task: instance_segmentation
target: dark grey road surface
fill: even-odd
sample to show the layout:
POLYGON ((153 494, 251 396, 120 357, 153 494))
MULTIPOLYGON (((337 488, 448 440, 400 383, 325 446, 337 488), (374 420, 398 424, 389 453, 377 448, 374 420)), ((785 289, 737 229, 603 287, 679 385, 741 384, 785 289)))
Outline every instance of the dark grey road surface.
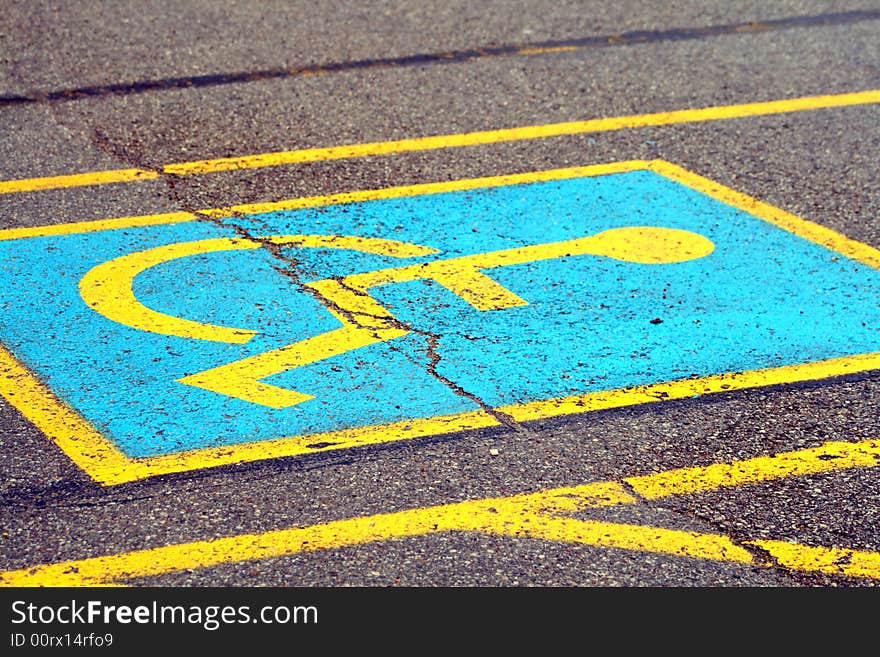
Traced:
MULTIPOLYGON (((177 162, 880 89, 880 4, 871 1, 689 2, 300 2, 9 2, 0 23, 0 180, 12 180, 127 168, 152 169, 177 162)), ((0 571, 45 564, 599 481, 806 449, 826 442, 880 439, 880 372, 798 384, 758 388, 313 455, 251 462, 105 487, 96 484, 10 403, 0 400, 0 571)), ((865 105, 510 142, 124 183, 0 195, 0 228, 30 227, 637 159, 665 160, 880 249, 880 104, 865 105)), ((865 578, 792 568, 480 533, 440 533, 134 578, 141 585, 593 586, 870 587, 880 583, 880 566, 865 578)), ((603 509, 581 517, 750 539, 769 539, 880 554, 880 468, 857 467, 603 509)))

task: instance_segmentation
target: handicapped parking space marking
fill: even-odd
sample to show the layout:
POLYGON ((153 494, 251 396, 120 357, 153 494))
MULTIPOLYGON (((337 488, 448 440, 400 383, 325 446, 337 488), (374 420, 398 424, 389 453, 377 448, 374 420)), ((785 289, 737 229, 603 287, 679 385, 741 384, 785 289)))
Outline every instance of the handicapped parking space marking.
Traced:
POLYGON ((811 448, 735 461, 627 477, 617 481, 596 482, 504 497, 473 500, 265 532, 168 545, 128 552, 33 566, 0 573, 0 587, 124 585, 126 581, 165 574, 386 541, 449 532, 473 532, 527 539, 536 539, 721 562, 859 578, 880 579, 880 553, 837 546, 818 546, 765 538, 735 540, 726 535, 570 517, 596 508, 644 503, 672 496, 685 496, 767 482, 880 465, 880 439, 853 442, 833 441, 811 448))
MULTIPOLYGON (((260 379, 372 344, 404 336, 411 331, 367 293, 376 286, 418 280, 433 280, 480 311, 501 310, 529 304, 490 278, 482 270, 555 258, 588 254, 644 264, 673 263, 709 255, 714 245, 699 235, 678 229, 633 226, 611 229, 591 236, 560 242, 467 256, 305 283, 305 287, 314 290, 343 327, 270 351, 178 379, 183 383, 272 408, 285 408, 313 398, 309 395, 261 383, 260 379)), ((212 239, 188 243, 177 243, 127 255, 105 262, 86 273, 80 282, 80 292, 86 303, 105 317, 145 331, 188 338, 237 343, 247 342, 256 332, 201 323, 158 313, 138 302, 132 291, 135 276, 149 267, 192 254, 263 246, 259 240, 212 239)), ((331 236, 287 236, 263 238, 274 244, 351 249, 402 257, 432 254, 436 249, 384 240, 331 236)))
POLYGON ((213 218, 236 216, 237 227, 180 213, 0 233, 0 343, 0 391, 93 478, 107 485, 204 467, 390 442, 527 420, 765 385, 797 382, 880 368, 880 253, 875 249, 664 162, 630 162, 431 184, 206 211, 213 218))

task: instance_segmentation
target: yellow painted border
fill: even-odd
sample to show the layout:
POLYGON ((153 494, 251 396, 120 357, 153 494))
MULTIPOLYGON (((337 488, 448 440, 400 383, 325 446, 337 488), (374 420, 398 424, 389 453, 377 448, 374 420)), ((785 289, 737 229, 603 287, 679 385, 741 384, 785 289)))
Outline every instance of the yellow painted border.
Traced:
MULTIPOLYGON (((225 465, 401 441, 498 425, 496 417, 482 410, 301 436, 284 437, 251 443, 195 450, 172 455, 130 459, 53 394, 37 377, 0 346, 0 394, 59 446, 81 468, 102 485, 113 485, 161 475, 225 465)), ((440 193, 643 170, 653 171, 760 218, 794 234, 880 270, 879 250, 738 192, 663 160, 635 160, 605 164, 372 190, 204 210, 194 214, 182 212, 0 231, 0 240, 101 231, 196 220, 199 214, 219 217, 440 193)), ((787 366, 746 371, 585 394, 502 407, 497 409, 518 422, 734 390, 807 381, 880 369, 880 352, 787 366)))

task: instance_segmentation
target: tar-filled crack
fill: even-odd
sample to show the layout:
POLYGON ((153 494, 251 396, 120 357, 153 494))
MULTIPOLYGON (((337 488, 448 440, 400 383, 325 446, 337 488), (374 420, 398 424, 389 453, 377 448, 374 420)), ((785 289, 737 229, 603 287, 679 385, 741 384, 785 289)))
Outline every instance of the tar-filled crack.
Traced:
MULTIPOLYGON (((428 374, 456 395, 469 400, 501 424, 520 434, 529 434, 528 430, 511 416, 495 408, 454 381, 439 372, 438 367, 442 359, 439 349, 441 335, 389 316, 374 315, 360 311, 355 312, 343 307, 303 281, 308 272, 302 271, 301 262, 284 252, 284 247, 268 238, 255 235, 245 227, 233 222, 225 221, 211 213, 193 207, 175 194, 173 177, 163 173, 175 201, 185 210, 200 220, 204 220, 220 227, 233 230, 237 236, 259 244, 281 264, 274 267, 277 272, 290 280, 298 290, 311 296, 327 309, 356 326, 369 330, 377 341, 384 341, 376 327, 397 329, 425 337, 427 362, 423 363, 416 362, 409 353, 389 342, 389 348, 398 353, 417 366, 423 366, 428 374)), ((365 291, 347 285, 343 277, 330 277, 341 287, 357 295, 369 297, 365 291)))
MULTIPOLYGON (((747 32, 763 32, 820 26, 842 25, 877 19, 880 13, 875 8, 840 12, 793 16, 733 23, 651 30, 640 30, 609 34, 592 34, 582 37, 502 44, 493 42, 469 49, 427 52, 354 60, 341 60, 292 66, 288 65, 265 69, 229 71, 187 76, 159 78, 32 91, 21 94, 0 94, 0 107, 20 104, 69 102, 81 99, 199 88, 356 71, 471 62, 477 59, 546 54, 566 50, 595 49, 640 44, 699 40, 747 32)), ((14 61, 12 68, 15 80, 26 87, 30 84, 16 71, 14 61)))
MULTIPOLYGON (((424 367, 427 373, 446 387, 455 394, 469 400, 478 406, 481 410, 495 418, 499 423, 518 433, 526 434, 530 432, 512 417, 488 404, 478 396, 468 391, 460 385, 439 372, 438 367, 442 359, 439 349, 439 343, 443 336, 428 330, 419 328, 407 322, 401 321, 391 316, 381 316, 364 313, 353 313, 341 308, 330 300, 321 300, 326 305, 344 316, 350 321, 357 324, 358 315, 381 321, 389 328, 394 328, 425 337, 427 362, 424 367)), ((332 278, 343 288, 357 295, 369 297, 364 291, 347 285, 342 277, 332 278)), ((402 355, 413 364, 419 365, 410 354, 389 342, 390 349, 402 355)), ((374 337, 380 337, 374 333, 374 337)))
POLYGON ((753 543, 748 538, 740 538, 726 529, 694 512, 683 511, 679 509, 672 509, 653 500, 643 497, 627 480, 620 480, 619 485, 639 503, 644 505, 653 510, 672 512, 713 527, 719 535, 727 537, 733 545, 746 551, 752 555, 754 564, 766 567, 775 567, 790 572, 772 554, 765 549, 753 543))
POLYGON ((58 509, 104 507, 117 505, 156 501, 165 502, 169 501, 168 487, 172 487, 176 494, 181 494, 180 484, 190 485, 190 489, 183 492, 196 494, 227 489, 229 476, 240 484, 254 484, 277 479, 279 474, 292 471, 304 473, 314 470, 322 470, 329 466, 348 466, 374 457, 362 454, 358 460, 337 452, 317 452, 294 459, 250 462, 206 470, 194 470, 120 484, 107 488, 91 482, 64 481, 46 486, 10 486, 0 493, 0 508, 41 509, 58 509), (226 472, 218 478, 218 470, 226 472))
POLYGON ((64 485, 51 487, 27 487, 8 490, 0 495, 0 507, 7 508, 33 508, 37 509, 62 508, 81 508, 104 507, 152 500, 161 496, 157 494, 120 496, 111 494, 99 493, 99 497, 94 497, 91 491, 85 493, 83 485, 64 485), (82 495, 90 495, 89 499, 83 499, 82 495))
POLYGON ((120 148, 109 139, 100 128, 96 126, 92 129, 91 141, 100 151, 104 152, 121 161, 125 161, 130 159, 127 154, 122 152, 120 148))

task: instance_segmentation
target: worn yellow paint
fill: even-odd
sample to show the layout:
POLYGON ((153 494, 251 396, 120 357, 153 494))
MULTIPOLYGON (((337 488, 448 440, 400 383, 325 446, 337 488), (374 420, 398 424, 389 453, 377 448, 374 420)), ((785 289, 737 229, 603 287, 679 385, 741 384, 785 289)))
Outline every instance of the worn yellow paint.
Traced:
POLYGON ((113 170, 35 178, 6 181, 0 181, 0 194, 4 194, 65 188, 156 179, 162 177, 159 171, 134 168, 130 169, 113 170))
POLYGON ((692 494, 727 487, 735 487, 794 476, 801 476, 839 470, 880 465, 880 440, 869 440, 857 443, 829 442, 815 448, 769 456, 764 456, 731 464, 724 463, 683 469, 668 472, 625 478, 625 482, 639 495, 646 499, 656 499, 672 495, 692 494))
MULTIPOLYGON (((46 418, 74 415, 31 374, 30 384, 14 392, 9 385, 0 387, 0 393, 38 426, 95 480, 107 486, 159 475, 257 460, 276 458, 412 439, 499 425, 498 417, 482 410, 301 436, 291 436, 253 443, 195 450, 178 454, 130 460, 91 428, 88 441, 72 440, 64 422, 46 418)), ((880 251, 818 225, 772 207, 667 162, 636 160, 580 167, 416 185, 203 210, 197 214, 223 217, 235 214, 247 214, 519 184, 648 169, 681 182, 783 228, 874 267, 880 268, 880 251)), ((783 367, 732 373, 573 396, 501 407, 497 411, 519 422, 631 405, 686 398, 733 390, 813 380, 880 369, 880 352, 783 367)), ((196 213, 172 213, 43 227, 0 230, 0 240, 118 229, 195 220, 196 213)), ((512 296, 491 298, 503 289, 487 277, 470 276, 476 271, 462 268, 447 270, 442 263, 432 264, 432 275, 454 288, 478 308, 485 298, 486 306, 516 302, 512 296), (475 281, 481 294, 467 296, 475 281)), ((353 290, 380 284, 386 274, 372 272, 361 278, 355 275, 347 277, 345 286, 353 290)), ((470 263, 486 269, 511 263, 496 255, 484 254, 487 260, 475 260, 470 263)), ((344 299, 346 292, 324 287, 328 300, 337 297, 343 307, 353 302, 344 299)), ((419 278, 416 269, 397 268, 394 276, 419 278)), ((514 259, 536 256, 525 249, 511 249, 514 259)), ((77 416, 81 434, 85 422, 77 416)), ((380 323, 373 328, 390 327, 380 323)))
MULTIPOLYGON (((152 179, 164 174, 179 176, 206 174, 212 172, 280 166, 309 162, 356 158, 414 151, 431 150, 611 131, 644 127, 724 120, 875 103, 880 102, 880 89, 857 92, 810 96, 778 100, 602 118, 579 121, 423 137, 398 140, 264 153, 235 157, 219 158, 168 164, 155 171, 139 169, 108 171, 6 181, 0 181, 0 194, 121 182, 140 179, 152 179)), ((525 49, 519 54, 529 54, 565 51, 567 47, 536 49, 525 49)))
POLYGON ((132 287, 135 277, 150 268, 175 259, 201 254, 230 250, 258 249, 267 243, 306 248, 332 248, 347 249, 397 257, 408 257, 433 253, 435 249, 385 239, 348 236, 289 235, 267 237, 262 239, 218 238, 169 244, 121 256, 98 265, 85 274, 79 283, 80 295, 88 306, 109 319, 140 330, 186 338, 243 344, 256 335, 256 331, 218 326, 169 315, 155 311, 142 304, 135 296, 132 287))
POLYGON ((767 551, 780 566, 791 570, 795 570, 853 577, 876 579, 880 578, 880 553, 844 548, 830 548, 806 546, 783 541, 755 540, 747 543, 767 551))
POLYGON ((538 47, 532 47, 522 48, 516 51, 516 55, 528 55, 551 54, 566 52, 570 52, 580 50, 580 46, 560 46, 538 47))
POLYGON ((187 212, 174 212, 133 217, 127 217, 42 226, 0 229, 0 241, 40 237, 47 237, 72 234, 79 234, 112 230, 188 222, 192 221, 196 218, 194 214, 187 212))
MULTIPOLYGON (((306 284, 344 327, 279 348, 178 379, 182 383, 246 401, 274 408, 284 408, 312 399, 312 395, 270 385, 259 381, 279 373, 369 345, 406 335, 410 332, 367 292, 369 288, 390 283, 427 279, 436 281, 480 310, 495 310, 525 305, 525 301, 484 274, 480 270, 562 257, 588 254, 648 264, 672 263, 705 256, 715 248, 711 241, 690 231, 653 227, 626 227, 604 231, 595 235, 565 241, 466 256, 368 272, 306 284)), ((130 286, 131 276, 122 276, 128 296, 123 299, 128 317, 113 318, 133 326, 131 307, 148 310, 134 301, 130 286)), ((192 250, 198 244, 214 250, 216 239, 158 248, 159 251, 181 246, 192 250)), ((105 313, 115 311, 121 314, 119 293, 108 295, 105 313)), ((205 339, 212 339, 219 327, 203 324, 205 339)), ((167 315, 162 331, 153 324, 142 323, 138 328, 168 332, 167 315)), ((89 287, 106 295, 108 287, 102 279, 89 287)), ((195 337, 195 329, 187 319, 180 329, 195 337)), ((132 259, 139 264, 147 260, 141 252, 132 259)), ((239 336, 241 330, 223 329, 239 336)), ((345 238, 338 238, 339 247, 346 244, 345 238)), ((237 245, 240 240, 224 240, 237 245)))
MULTIPOLYGON (((739 545, 725 535, 573 518, 564 515, 601 507, 640 502, 621 482, 605 481, 496 498, 474 500, 271 531, 149 548, 130 552, 41 565, 0 573, 0 586, 88 586, 122 583, 126 580, 221 565, 442 532, 467 531, 581 544, 601 548, 622 549, 683 557, 748 564, 763 567, 775 565, 794 570, 880 579, 880 554, 837 547, 822 547, 770 540, 746 541, 739 545), (751 554, 750 545, 772 555, 773 561, 767 562, 760 553, 751 554)), ((649 499, 688 493, 699 493, 720 488, 847 469, 880 465, 880 439, 856 442, 829 442, 817 447, 782 454, 625 478, 624 482, 636 492, 647 491, 649 499), (719 477, 719 470, 742 473, 734 477, 719 477), (787 464, 777 468, 774 458, 787 464)))
POLYGON ((601 481, 566 487, 550 489, 536 493, 526 493, 516 494, 500 499, 483 500, 483 507, 490 511, 498 505, 508 505, 509 510, 517 510, 523 513, 546 515, 564 515, 588 509, 637 503, 639 500, 619 481, 601 481))

